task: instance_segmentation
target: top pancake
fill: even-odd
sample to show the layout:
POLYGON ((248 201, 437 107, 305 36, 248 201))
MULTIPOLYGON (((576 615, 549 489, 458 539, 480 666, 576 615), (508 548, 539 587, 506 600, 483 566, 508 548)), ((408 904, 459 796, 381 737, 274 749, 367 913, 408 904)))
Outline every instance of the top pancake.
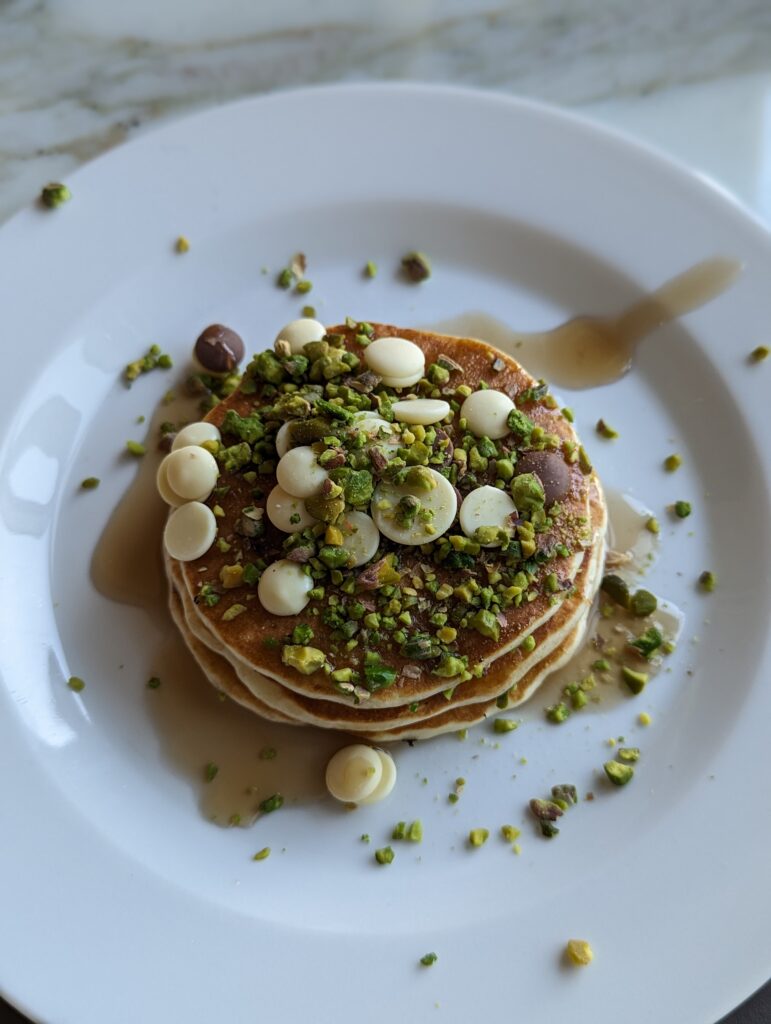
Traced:
MULTIPOLYGON (((263 418, 265 435, 257 462, 230 473, 223 469, 210 505, 218 505, 218 536, 225 550, 215 545, 199 560, 177 564, 199 615, 232 656, 302 695, 334 702, 390 707, 428 698, 465 678, 482 676, 490 664, 537 629, 545 629, 571 587, 589 548, 597 541, 591 524, 589 496, 594 476, 584 459, 579 466, 577 436, 552 399, 516 361, 479 341, 377 324, 372 326, 372 338, 399 335, 423 349, 427 368, 445 355, 462 369, 452 372, 448 383, 437 387, 425 380, 399 391, 379 385, 369 399, 371 411, 378 411, 377 395, 397 401, 409 394, 453 399, 460 384, 476 389, 481 382, 508 395, 562 456, 569 468, 569 490, 537 523, 535 556, 516 559, 497 548, 486 548, 466 558, 440 561, 443 540, 462 534, 456 521, 442 538, 420 547, 399 546, 383 537, 372 563, 391 555, 398 580, 384 588, 366 589, 365 566, 335 574, 319 570, 316 581, 325 591, 297 616, 272 616, 261 607, 254 584, 225 589, 219 580, 223 566, 252 563, 259 568, 285 556, 287 537, 264 517, 265 531, 261 537, 246 538, 238 532, 244 506, 262 507, 276 481, 273 439, 282 421, 269 412, 263 418), (519 602, 500 609, 496 616, 498 636, 488 636, 457 623, 459 600, 454 596, 440 602, 434 595, 438 585, 479 587, 487 593, 521 572, 527 575, 519 602), (390 617, 408 638, 417 634, 435 637, 438 630, 437 615, 457 631, 453 641, 435 641, 440 656, 420 662, 407 654, 393 637, 394 627, 370 627, 346 613, 334 621, 330 615, 330 597, 338 610, 355 601, 386 618, 390 617), (282 650, 296 625, 310 625, 314 634, 309 644, 327 654, 327 668, 307 676, 282 662, 282 650), (390 685, 369 692, 363 664, 366 651, 375 652, 396 677, 390 685), (434 673, 444 654, 467 659, 466 676, 442 676, 434 673), (334 682, 329 670, 352 669, 353 687, 334 682), (236 603, 247 609, 230 621, 224 614, 236 603), (338 628, 341 618, 353 631, 342 635, 338 628), (257 479, 244 479, 246 473, 257 473, 257 479), (210 597, 201 599, 201 586, 210 597)), ((229 409, 244 417, 274 406, 277 390, 248 371, 240 387, 206 417, 221 428, 229 409)), ((543 441, 528 442, 513 433, 495 442, 509 459, 543 447, 543 441)), ((475 481, 460 473, 456 484, 462 495, 475 486, 493 483, 496 465, 491 457, 488 470, 477 470, 475 481)), ((330 328, 344 349, 362 357, 355 326, 330 328)), ((464 435, 455 412, 451 422, 438 425, 458 448, 464 435)), ((329 435, 341 436, 340 422, 330 418, 329 435)), ((223 433, 223 446, 238 444, 241 438, 223 433)), ((445 475, 454 472, 449 457, 444 466, 434 465, 445 475)), ((316 529, 323 541, 324 524, 316 529)), ((363 363, 351 376, 366 369, 363 363)))

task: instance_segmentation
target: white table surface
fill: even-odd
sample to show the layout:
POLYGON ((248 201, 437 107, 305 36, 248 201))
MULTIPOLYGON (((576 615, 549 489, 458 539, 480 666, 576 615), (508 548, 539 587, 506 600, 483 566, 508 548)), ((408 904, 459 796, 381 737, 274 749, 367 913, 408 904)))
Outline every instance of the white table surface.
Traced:
MULTIPOLYGON (((247 0, 131 0, 0 0, 0 222, 34 199, 45 181, 66 179, 72 168, 157 123, 206 106, 273 89, 318 82, 375 79, 445 81, 531 96, 565 105, 649 142, 720 184, 771 226, 771 4, 764 0, 683 0, 643 4, 635 0, 521 0, 495 3, 477 0, 374 0, 365 7, 350 0, 251 1, 247 0)), ((725 1024, 767 1024, 771 1019, 771 983, 725 1020, 725 1024)), ((0 1024, 20 1024, 25 1020, 0 1000, 0 1024)), ((717 936, 718 944, 731 942, 731 936, 717 936)))

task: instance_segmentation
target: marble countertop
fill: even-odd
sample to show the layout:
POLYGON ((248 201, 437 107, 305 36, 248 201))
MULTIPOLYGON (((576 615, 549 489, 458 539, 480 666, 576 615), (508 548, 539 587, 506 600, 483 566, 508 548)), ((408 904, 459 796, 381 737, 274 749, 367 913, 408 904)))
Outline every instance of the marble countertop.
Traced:
MULTIPOLYGON (((644 139, 715 179, 771 225, 771 4, 766 0, 679 0, 646 4, 631 0, 374 0, 365 7, 350 0, 263 0, 258 4, 245 0, 134 0, 129 4, 105 0, 0 0, 0 222, 34 199, 45 181, 64 180, 76 166, 163 120, 251 94, 310 83, 378 79, 408 79, 470 85, 534 97, 570 107, 644 139)), ((771 1019, 771 985, 726 1020, 726 1024, 760 1024, 771 1019)), ((0 1021, 9 1024, 25 1020, 0 1001, 0 1021)))

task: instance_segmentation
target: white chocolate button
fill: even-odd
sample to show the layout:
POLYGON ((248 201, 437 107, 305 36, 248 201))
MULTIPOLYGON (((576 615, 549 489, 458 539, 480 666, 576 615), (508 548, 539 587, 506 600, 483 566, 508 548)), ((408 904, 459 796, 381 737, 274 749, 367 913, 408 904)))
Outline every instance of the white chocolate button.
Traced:
POLYGON ((166 464, 165 459, 159 465, 156 476, 156 483, 157 489, 163 501, 170 505, 175 507, 184 504, 186 500, 178 496, 169 485, 166 475, 166 464))
POLYGON ((382 778, 383 772, 383 762, 375 749, 363 744, 355 744, 341 749, 329 761, 326 770, 326 785, 331 795, 339 801, 357 803, 374 794, 382 778))
POLYGON ((217 462, 208 450, 195 446, 188 446, 171 453, 162 461, 166 468, 166 480, 171 490, 183 500, 198 501, 205 500, 211 493, 216 484, 219 473, 217 462))
POLYGON ((266 503, 266 509, 268 517, 272 524, 284 532, 290 533, 299 532, 315 523, 316 519, 307 512, 304 500, 287 493, 280 485, 276 485, 269 494, 266 503))
POLYGON ((383 384, 389 387, 399 390, 414 386, 423 376, 425 372, 422 370, 406 377, 399 377, 383 376, 381 379, 383 384))
POLYGON ((388 796, 393 789, 396 781, 397 772, 395 764, 390 754, 383 750, 378 749, 376 752, 380 758, 383 771, 380 781, 371 794, 358 802, 366 805, 376 803, 388 796))
POLYGON ((372 516, 379 531, 391 540, 404 545, 417 545, 429 542, 439 537, 451 526, 457 512, 457 497, 454 489, 447 479, 434 469, 428 469, 437 486, 430 490, 421 489, 407 484, 396 486, 385 480, 376 488, 371 505, 372 516), (418 513, 409 526, 402 525, 394 516, 399 500, 405 495, 412 495, 420 500, 422 508, 433 512, 433 517, 423 521, 418 513))
POLYGON ((171 557, 181 561, 192 561, 204 555, 213 544, 217 531, 216 519, 210 508, 198 501, 191 501, 178 507, 168 518, 164 531, 164 542, 166 550, 171 557))
POLYGON ((515 504, 507 492, 492 486, 486 485, 471 491, 463 500, 459 514, 460 526, 467 536, 472 537, 479 527, 512 528, 509 516, 516 511, 515 504))
POLYGON ((172 452, 188 446, 198 446, 207 441, 219 441, 221 437, 219 429, 213 424, 205 421, 201 421, 190 424, 179 431, 174 440, 171 447, 172 452))
POLYGON ((275 444, 278 455, 281 459, 289 450, 290 446, 289 428, 292 421, 287 421, 278 430, 275 437, 275 444))
POLYGON ((284 340, 289 343, 292 354, 301 354, 305 344, 323 339, 326 333, 326 327, 315 319, 307 318, 301 318, 292 321, 284 326, 277 334, 276 341, 284 340))
POLYGON ((343 534, 343 547, 355 557, 351 567, 361 566, 373 558, 378 548, 380 541, 380 534, 374 522, 370 516, 360 511, 353 511, 344 515, 340 528, 343 534))
POLYGON ((299 564, 285 559, 281 559, 269 565, 260 578, 258 585, 258 598, 264 609, 273 615, 284 616, 299 614, 309 602, 308 594, 314 585, 313 579, 305 573, 299 564))
POLYGON ((316 454, 310 446, 301 446, 289 450, 279 461, 276 471, 276 477, 279 484, 287 493, 296 497, 306 498, 320 493, 328 476, 327 470, 319 466, 316 454))
POLYGON ((491 389, 487 389, 474 392, 465 399, 460 410, 460 416, 467 420, 469 430, 478 437, 486 436, 492 439, 498 439, 509 433, 509 427, 507 421, 509 414, 514 407, 512 400, 502 392, 491 389))
POLYGON ((392 406, 393 414, 398 421, 410 424, 430 425, 440 421, 450 413, 450 406, 446 401, 433 399, 416 399, 395 402, 392 406))
POLYGON ((383 378, 383 382, 392 386, 398 386, 390 383, 391 380, 409 380, 414 383, 422 377, 425 367, 425 357, 421 348, 412 342, 400 337, 384 337, 376 340, 364 349, 364 358, 369 369, 383 378))

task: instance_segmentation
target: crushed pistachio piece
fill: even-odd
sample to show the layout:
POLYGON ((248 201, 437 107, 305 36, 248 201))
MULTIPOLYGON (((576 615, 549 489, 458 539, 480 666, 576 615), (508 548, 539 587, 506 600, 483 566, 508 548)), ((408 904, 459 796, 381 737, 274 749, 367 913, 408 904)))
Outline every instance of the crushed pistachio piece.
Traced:
POLYGON ((645 727, 650 726, 652 722, 652 718, 650 714, 646 712, 641 712, 638 716, 637 720, 640 725, 645 727))
POLYGON ((632 693, 638 695, 642 692, 646 685, 649 677, 647 673, 635 671, 627 666, 622 666, 621 671, 622 678, 632 693))
POLYGON ((645 526, 647 531, 654 535, 658 535, 660 532, 660 525, 659 521, 656 517, 652 516, 647 519, 645 526))
POLYGON ((370 279, 376 278, 377 272, 377 265, 373 260, 368 260, 365 265, 364 270, 364 276, 370 279))
POLYGON ((407 830, 405 838, 410 842, 421 843, 423 836, 423 829, 421 820, 417 820, 412 822, 407 830))
POLYGON ((204 778, 207 783, 212 782, 217 775, 220 767, 214 762, 209 762, 205 765, 204 772, 204 778))
POLYGON ((126 449, 133 457, 141 457, 145 455, 147 450, 145 445, 139 442, 132 440, 128 440, 126 443, 126 449))
POLYGON ((368 844, 371 842, 371 838, 369 834, 363 833, 365 834, 361 834, 360 839, 361 842, 368 844))
POLYGON ((277 752, 276 748, 272 747, 266 747, 261 749, 258 755, 260 760, 274 760, 277 756, 277 752))
POLYGON ((605 421, 602 418, 597 421, 596 428, 596 432, 602 437, 606 439, 615 439, 619 437, 619 433, 605 421))
POLYGON ((87 477, 81 481, 80 488, 86 490, 90 490, 94 489, 98 487, 100 483, 100 479, 96 477, 87 477))
POLYGON ((577 966, 588 966, 592 961, 594 956, 593 951, 589 943, 584 940, 572 939, 567 942, 566 949, 566 954, 570 962, 577 966))
POLYGON ((248 610, 246 606, 240 603, 236 603, 229 607, 222 615, 222 621, 229 622, 233 620, 248 610))
POLYGON ((684 519, 691 515, 692 507, 690 503, 686 501, 680 500, 675 502, 672 508, 675 516, 681 519, 684 519))
POLYGON ((422 966, 427 967, 431 966, 438 960, 438 956, 435 952, 431 952, 422 956, 419 961, 422 966))
POLYGON ((271 852, 271 847, 265 847, 253 855, 252 859, 255 861, 260 861, 264 860, 268 858, 271 852))
POLYGON ((471 846, 477 848, 483 846, 489 837, 489 830, 485 828, 475 828, 469 831, 468 841, 471 846))
POLYGON ((404 256, 401 261, 401 266, 404 273, 408 280, 414 283, 419 283, 427 279, 431 276, 432 268, 429 258, 423 253, 418 251, 413 251, 404 256))
POLYGON ((633 615, 637 617, 645 617, 654 613, 657 609, 658 603, 656 597, 650 592, 644 589, 639 589, 632 595, 630 603, 630 609, 633 615))
POLYGON ((500 734, 507 733, 516 730, 519 724, 517 720, 505 718, 496 718, 493 723, 493 731, 500 734))
POLYGON ((49 209, 53 209, 72 199, 72 194, 67 186, 61 183, 52 182, 43 187, 40 194, 40 201, 42 205, 49 209))
POLYGON ((666 457, 663 463, 664 469, 668 472, 674 472, 682 465, 682 458, 678 453, 673 453, 666 457))
POLYGON ((715 589, 717 581, 715 574, 711 571, 705 570, 700 575, 698 579, 699 585, 702 590, 706 592, 713 592, 715 589))
POLYGON ((68 680, 67 684, 70 689, 75 692, 80 692, 85 688, 85 684, 84 680, 79 677, 75 676, 71 676, 68 680))
POLYGON ((570 716, 571 711, 567 704, 566 705, 563 701, 545 708, 545 714, 548 720, 556 724, 560 724, 566 721, 570 716))
POLYGON ((521 833, 519 829, 514 826, 506 824, 501 826, 500 833, 503 839, 507 842, 513 843, 518 839, 521 833))
POLYGON ((176 239, 175 246, 175 251, 180 254, 183 254, 188 252, 190 248, 190 244, 188 239, 185 236, 181 235, 176 239))
POLYGON ((750 362, 757 363, 764 361, 771 354, 771 350, 768 346, 762 345, 752 350, 749 357, 750 362))
POLYGON ((389 846, 376 850, 374 855, 376 862, 380 865, 384 865, 391 864, 395 857, 394 850, 389 846))
POLYGON ((146 687, 150 689, 158 689, 161 685, 161 680, 158 676, 153 676, 146 682, 146 687))
POLYGON ((622 762, 630 763, 638 761, 640 757, 640 749, 635 747, 621 747, 618 751, 618 756, 622 762))
POLYGON ((266 814, 271 813, 283 807, 284 799, 280 793, 276 793, 260 802, 259 807, 259 811, 266 814))
POLYGON ((603 767, 607 777, 611 783, 617 786, 624 786, 634 777, 634 769, 631 764, 623 764, 617 761, 609 761, 604 763, 603 767))

